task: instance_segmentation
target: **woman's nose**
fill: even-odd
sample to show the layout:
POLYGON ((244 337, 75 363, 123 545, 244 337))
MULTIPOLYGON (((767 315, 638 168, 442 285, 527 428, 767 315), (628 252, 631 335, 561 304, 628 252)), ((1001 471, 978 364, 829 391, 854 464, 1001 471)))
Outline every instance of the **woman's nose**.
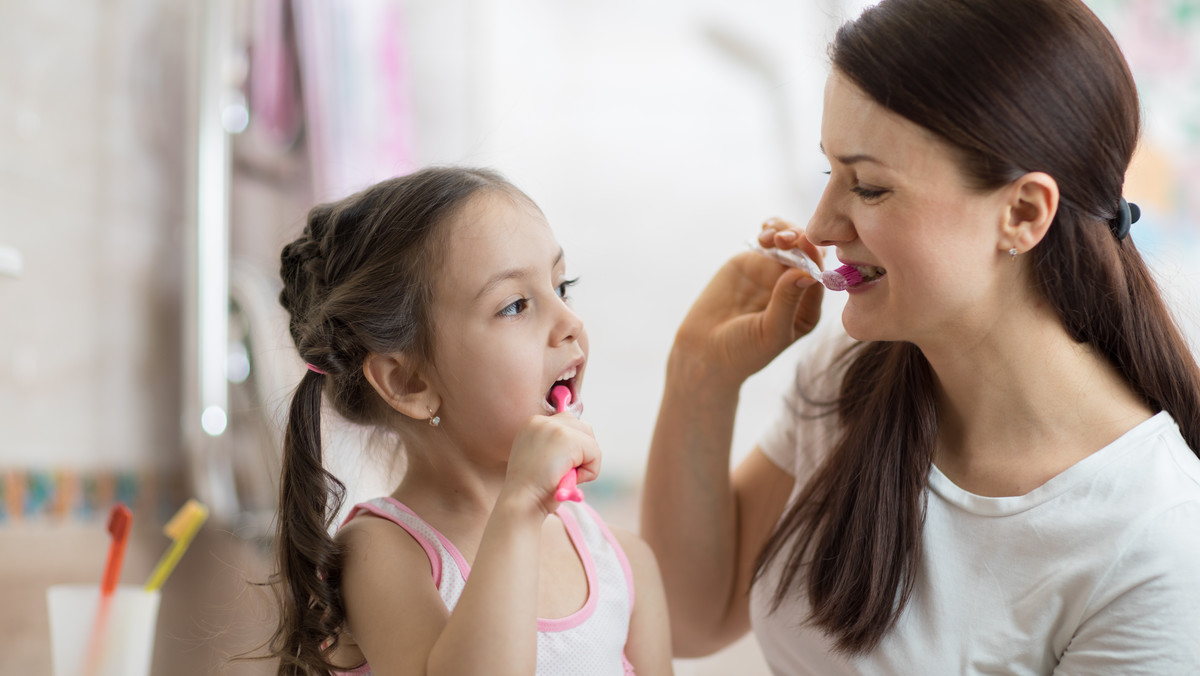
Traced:
POLYGON ((806 227, 805 233, 808 240, 819 246, 835 246, 852 240, 855 236, 853 224, 839 203, 832 180, 825 188, 815 210, 806 227))

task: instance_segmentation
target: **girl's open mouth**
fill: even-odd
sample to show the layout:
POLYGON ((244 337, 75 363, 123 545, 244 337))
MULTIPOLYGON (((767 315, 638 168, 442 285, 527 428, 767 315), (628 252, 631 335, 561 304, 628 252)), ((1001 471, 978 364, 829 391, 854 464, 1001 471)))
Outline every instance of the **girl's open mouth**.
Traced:
POLYGON ((545 400, 551 410, 556 410, 554 401, 551 396, 551 392, 558 386, 565 386, 570 393, 569 404, 573 404, 578 398, 576 379, 578 371, 578 367, 572 367, 558 378, 545 395, 545 400))

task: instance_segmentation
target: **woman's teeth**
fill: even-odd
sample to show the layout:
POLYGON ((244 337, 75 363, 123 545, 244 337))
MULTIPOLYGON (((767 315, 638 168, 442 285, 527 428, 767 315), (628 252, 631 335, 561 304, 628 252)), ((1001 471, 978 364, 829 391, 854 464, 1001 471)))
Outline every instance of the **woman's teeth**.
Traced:
POLYGON ((866 265, 853 265, 854 268, 861 274, 863 282, 871 281, 880 277, 886 274, 886 270, 881 267, 866 265))

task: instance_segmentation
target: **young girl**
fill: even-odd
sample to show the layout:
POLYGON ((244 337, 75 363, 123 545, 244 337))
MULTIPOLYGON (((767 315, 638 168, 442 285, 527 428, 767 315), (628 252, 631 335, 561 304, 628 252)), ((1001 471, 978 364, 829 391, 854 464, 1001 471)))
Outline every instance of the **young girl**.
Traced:
POLYGON ((652 553, 636 536, 610 530, 586 504, 556 500, 556 486, 575 467, 580 483, 597 477, 601 454, 590 427, 578 419, 589 347, 583 323, 570 306, 564 254, 539 208, 496 173, 476 169, 432 168, 381 183, 344 200, 312 208, 303 235, 282 250, 282 303, 290 314, 290 332, 308 368, 293 398, 285 438, 277 546, 284 603, 271 649, 280 659, 279 673, 432 674, 652 674, 671 674, 669 631, 661 582, 652 553), (403 480, 390 496, 356 505, 334 538, 328 534, 345 489, 322 467, 320 414, 323 398, 344 418, 394 434, 407 459, 403 480), (555 384, 569 388, 569 409, 559 413, 549 399, 555 384))

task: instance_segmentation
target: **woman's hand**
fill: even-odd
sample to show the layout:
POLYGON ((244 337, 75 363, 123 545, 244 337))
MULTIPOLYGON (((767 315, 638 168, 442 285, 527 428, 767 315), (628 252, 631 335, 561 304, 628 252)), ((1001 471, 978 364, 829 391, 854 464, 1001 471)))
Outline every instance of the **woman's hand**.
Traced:
POLYGON ((600 474, 601 452, 591 426, 568 412, 562 412, 551 416, 533 416, 520 431, 514 441, 509 459, 505 485, 501 499, 516 499, 527 505, 534 505, 546 515, 553 513, 559 504, 554 495, 559 482, 565 474, 573 468, 577 468, 579 484, 594 480, 600 474))
MULTIPOLYGON (((677 332, 674 351, 693 367, 703 369, 705 376, 738 385, 751 375, 761 369, 799 338, 812 330, 819 320, 824 287, 802 270, 791 268, 762 256, 747 252, 734 257, 719 270, 694 303, 677 332)), ((820 264, 822 260, 820 250, 808 241, 800 230, 785 221, 772 219, 764 223, 758 239, 763 246, 784 249, 799 248, 820 264)))

